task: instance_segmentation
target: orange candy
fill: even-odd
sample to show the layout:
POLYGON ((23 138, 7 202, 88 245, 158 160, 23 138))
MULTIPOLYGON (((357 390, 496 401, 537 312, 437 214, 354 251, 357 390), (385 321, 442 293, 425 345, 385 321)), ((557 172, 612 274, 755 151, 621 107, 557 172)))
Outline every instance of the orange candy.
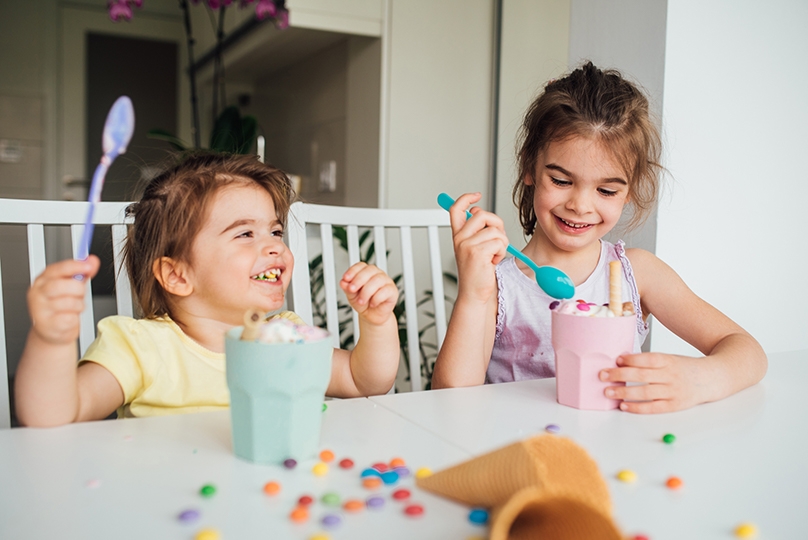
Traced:
POLYGON ((682 487, 683 483, 681 479, 677 477, 673 476, 666 481, 666 486, 671 489, 677 489, 681 487, 682 487))
POLYGON ((290 519, 298 523, 306 521, 309 517, 309 512, 307 508, 298 506, 290 514, 290 519))
POLYGON ((333 452, 329 450, 324 450, 320 452, 319 456, 321 460, 322 461, 326 463, 333 461, 335 456, 333 452))
POLYGON ((402 467, 405 466, 405 461, 401 458, 393 458, 390 462, 389 464, 390 468, 402 467))
POLYGON ((274 495, 278 493, 281 489, 280 484, 274 481, 270 481, 265 484, 263 488, 264 493, 268 495, 274 495))
POLYGON ((381 486, 382 482, 381 478, 373 476, 369 476, 364 478, 362 482, 363 486, 368 489, 375 489, 381 486))
POLYGON ((365 506, 364 502, 354 499, 346 501, 343 505, 344 510, 348 512, 352 512, 353 513, 361 511, 365 506))

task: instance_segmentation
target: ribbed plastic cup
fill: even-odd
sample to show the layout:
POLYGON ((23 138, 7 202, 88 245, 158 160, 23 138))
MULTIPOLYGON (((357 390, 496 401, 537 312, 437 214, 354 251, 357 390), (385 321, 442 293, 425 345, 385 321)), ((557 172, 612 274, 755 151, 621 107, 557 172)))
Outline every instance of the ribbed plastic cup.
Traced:
POLYGON ((226 376, 230 394, 231 427, 234 453, 240 458, 259 464, 280 464, 290 457, 298 461, 314 457, 318 451, 324 396, 330 380, 333 349, 329 337, 316 341, 300 343, 277 343, 271 344, 239 340, 243 327, 230 329, 226 336, 226 376))
POLYGON ((555 353, 557 400, 560 404, 580 409, 599 410, 616 409, 621 401, 605 397, 604 392, 605 387, 624 385, 624 383, 604 382, 599 379, 598 374, 603 369, 617 367, 616 360, 621 354, 629 354, 633 352, 636 316, 610 318, 584 317, 554 312, 552 314, 552 343, 555 353))

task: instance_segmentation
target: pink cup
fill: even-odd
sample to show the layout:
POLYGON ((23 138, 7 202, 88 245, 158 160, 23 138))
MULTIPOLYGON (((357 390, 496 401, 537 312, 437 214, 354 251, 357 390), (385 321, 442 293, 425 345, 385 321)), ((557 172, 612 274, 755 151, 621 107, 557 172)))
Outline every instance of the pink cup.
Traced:
POLYGON ((619 355, 633 353, 636 320, 635 316, 610 318, 584 317, 554 312, 552 314, 552 343, 555 353, 555 361, 557 392, 557 401, 561 404, 580 409, 599 410, 616 409, 620 401, 604 397, 604 389, 609 386, 621 385, 625 383, 601 382, 598 375, 602 369, 616 367, 616 360, 619 355))

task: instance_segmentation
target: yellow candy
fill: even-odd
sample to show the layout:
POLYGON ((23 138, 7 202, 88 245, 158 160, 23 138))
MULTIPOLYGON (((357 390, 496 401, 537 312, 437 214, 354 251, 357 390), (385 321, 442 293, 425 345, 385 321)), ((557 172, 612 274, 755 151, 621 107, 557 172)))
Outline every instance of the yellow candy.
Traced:
POLYGON ((318 533, 320 534, 316 534, 308 539, 311 540, 329 540, 330 538, 329 536, 323 533, 318 533))
POLYGON ((316 464, 315 464, 312 469, 313 474, 317 476, 323 476, 327 474, 328 472, 328 465, 324 463, 320 462, 316 464))
POLYGON ((432 470, 426 467, 422 467, 417 470, 415 474, 416 479, 417 478, 425 478, 432 475, 432 470))
POLYGON ((220 540, 220 535, 218 531, 214 529, 204 529, 196 533, 195 540, 220 540))
POLYGON ((630 483, 636 481, 636 472, 629 470, 623 470, 619 472, 616 475, 619 480, 623 482, 630 483))
POLYGON ((756 537, 757 533, 757 529, 753 524, 749 523, 744 523, 735 528, 735 535, 740 538, 752 538, 756 537))

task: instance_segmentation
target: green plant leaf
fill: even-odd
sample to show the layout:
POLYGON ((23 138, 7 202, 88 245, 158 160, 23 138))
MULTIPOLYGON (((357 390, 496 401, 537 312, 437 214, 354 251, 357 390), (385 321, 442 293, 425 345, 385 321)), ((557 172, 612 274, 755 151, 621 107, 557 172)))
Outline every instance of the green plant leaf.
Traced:
POLYGON ((191 147, 189 145, 174 135, 166 130, 160 129, 152 129, 147 132, 147 138, 168 142, 171 146, 180 151, 186 151, 191 147))

